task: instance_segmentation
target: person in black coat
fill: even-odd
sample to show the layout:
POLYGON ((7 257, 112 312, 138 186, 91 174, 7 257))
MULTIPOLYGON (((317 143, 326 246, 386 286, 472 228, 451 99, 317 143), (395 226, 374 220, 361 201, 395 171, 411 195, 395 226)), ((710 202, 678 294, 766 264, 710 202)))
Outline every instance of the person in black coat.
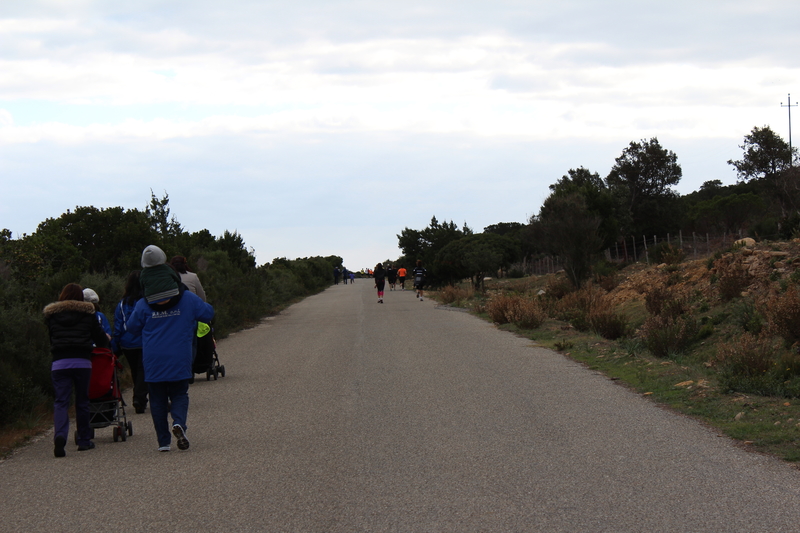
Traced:
POLYGON ((51 375, 55 392, 54 411, 54 457, 62 457, 66 455, 65 448, 69 432, 69 417, 68 412, 71 395, 74 388, 77 431, 78 451, 85 451, 96 447, 92 441, 89 406, 89 389, 92 367, 92 353, 94 346, 108 347, 108 338, 97 319, 94 304, 84 301, 83 289, 79 284, 71 283, 63 288, 58 301, 47 305, 44 309, 45 321, 49 331, 52 358, 51 375))
POLYGON ((373 275, 375 282, 375 288, 377 289, 378 299, 378 303, 384 303, 383 300, 385 286, 385 282, 386 272, 383 267, 381 263, 378 263, 375 268, 373 275))

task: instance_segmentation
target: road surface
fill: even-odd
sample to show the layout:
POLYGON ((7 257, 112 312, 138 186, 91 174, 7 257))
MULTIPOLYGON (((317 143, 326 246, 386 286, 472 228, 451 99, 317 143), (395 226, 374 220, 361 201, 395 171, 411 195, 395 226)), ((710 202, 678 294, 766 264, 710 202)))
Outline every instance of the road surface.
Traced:
POLYGON ((136 433, 125 442, 112 443, 110 428, 97 430, 97 449, 78 453, 70 443, 65 459, 54 459, 50 433, 0 464, 0 531, 5 532, 198 532, 668 532, 800 532, 800 473, 782 462, 741 450, 726 438, 692 420, 661 409, 645 399, 570 360, 462 312, 440 308, 432 300, 418 301, 412 291, 388 291, 381 306, 368 280, 333 287, 248 330, 220 342, 217 350, 228 375, 208 383, 202 375, 190 389, 189 450, 159 453, 149 415, 128 414, 136 433))

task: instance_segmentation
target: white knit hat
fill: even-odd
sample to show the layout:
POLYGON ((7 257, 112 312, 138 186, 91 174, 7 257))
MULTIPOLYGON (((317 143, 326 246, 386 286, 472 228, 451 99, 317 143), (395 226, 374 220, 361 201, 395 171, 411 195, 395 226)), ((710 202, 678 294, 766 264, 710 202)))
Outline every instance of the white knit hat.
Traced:
POLYGON ((97 293, 93 289, 89 288, 85 288, 83 291, 84 301, 86 302, 95 303, 99 304, 100 299, 97 293))

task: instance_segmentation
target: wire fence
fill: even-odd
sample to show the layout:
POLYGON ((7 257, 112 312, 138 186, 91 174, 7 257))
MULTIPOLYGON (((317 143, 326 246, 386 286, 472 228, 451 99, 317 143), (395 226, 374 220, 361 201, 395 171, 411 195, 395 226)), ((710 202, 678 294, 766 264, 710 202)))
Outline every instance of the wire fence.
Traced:
MULTIPOLYGON (((650 257, 652 248, 660 244, 666 243, 674 248, 682 250, 687 258, 698 259, 729 248, 738 240, 743 238, 742 233, 725 233, 718 235, 694 232, 685 235, 680 231, 677 235, 668 234, 660 237, 655 235, 649 237, 644 235, 638 237, 630 236, 620 240, 611 247, 605 250, 604 254, 607 261, 626 264, 631 263, 642 262, 649 265, 654 262, 654 258, 650 257)), ((521 263, 511 268, 516 268, 528 275, 542 275, 555 273, 563 269, 562 261, 558 257, 546 256, 542 256, 535 258, 527 258, 521 263)))

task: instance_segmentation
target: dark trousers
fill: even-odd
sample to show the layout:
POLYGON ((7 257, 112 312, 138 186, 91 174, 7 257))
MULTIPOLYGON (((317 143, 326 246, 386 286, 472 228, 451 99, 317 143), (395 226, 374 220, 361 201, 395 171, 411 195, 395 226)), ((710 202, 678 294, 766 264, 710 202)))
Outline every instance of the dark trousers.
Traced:
POLYGON ((75 391, 75 403, 77 434, 77 441, 79 446, 87 445, 91 439, 91 434, 89 404, 89 387, 91 376, 91 368, 76 368, 50 371, 55 393, 54 410, 54 429, 55 437, 63 436, 65 440, 69 441, 69 409, 72 392, 75 391))
POLYGON ((189 401, 188 391, 189 385, 188 379, 174 382, 152 382, 148 383, 150 402, 151 415, 156 433, 159 447, 170 445, 172 435, 168 417, 169 413, 172 417, 172 423, 180 425, 183 429, 187 429, 186 421, 188 413, 189 401))
POLYGON ((133 403, 134 407, 145 408, 148 402, 148 389, 145 380, 142 353, 142 348, 122 348, 122 353, 129 363, 133 384, 133 403))

